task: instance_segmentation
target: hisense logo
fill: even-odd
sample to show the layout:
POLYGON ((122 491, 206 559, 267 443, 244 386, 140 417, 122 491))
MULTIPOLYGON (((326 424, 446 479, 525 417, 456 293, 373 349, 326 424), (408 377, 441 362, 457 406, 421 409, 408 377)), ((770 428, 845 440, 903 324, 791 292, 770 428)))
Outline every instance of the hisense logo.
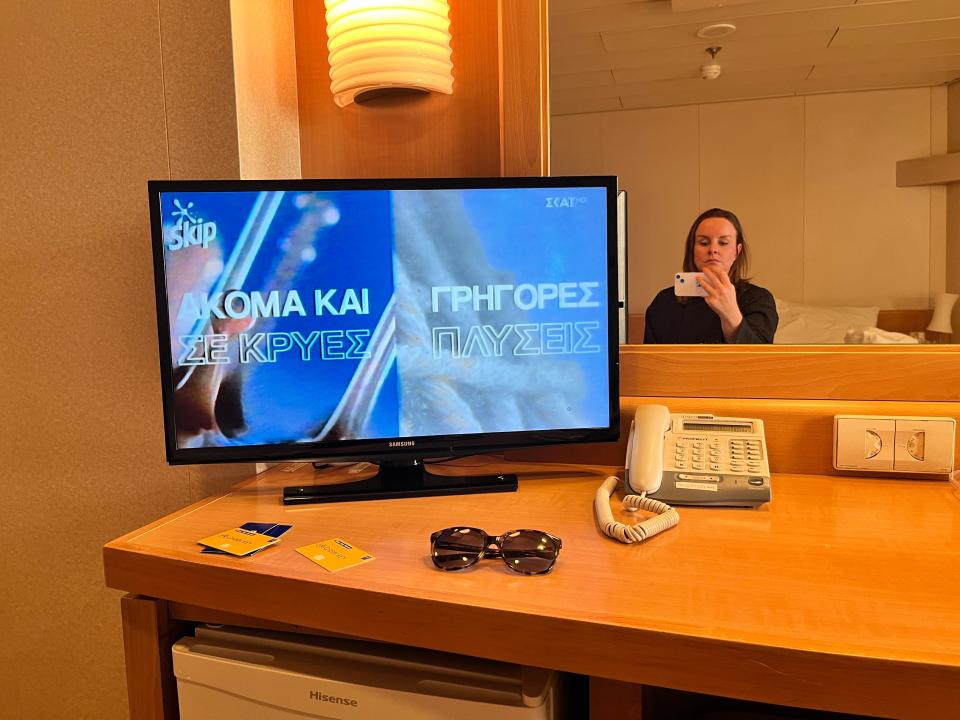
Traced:
POLYGON ((172 251, 193 245, 201 245, 205 250, 211 241, 215 240, 218 228, 214 222, 204 222, 203 217, 196 217, 191 213, 194 203, 189 201, 185 207, 176 197, 172 202, 176 208, 171 214, 177 223, 171 228, 166 244, 168 249, 172 251))
POLYGON ((388 442, 388 447, 404 447, 415 446, 415 441, 410 440, 408 441, 392 441, 388 442))
POLYGON ((358 700, 352 698, 339 696, 329 695, 319 691, 310 691, 309 698, 313 700, 351 707, 355 708, 358 707, 358 700))

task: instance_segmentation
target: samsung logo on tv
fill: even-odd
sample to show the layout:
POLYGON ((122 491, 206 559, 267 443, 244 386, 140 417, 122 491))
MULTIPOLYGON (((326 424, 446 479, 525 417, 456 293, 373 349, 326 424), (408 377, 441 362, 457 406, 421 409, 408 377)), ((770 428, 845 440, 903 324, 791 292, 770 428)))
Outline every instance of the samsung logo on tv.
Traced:
POLYGON ((586 197, 580 196, 553 196, 545 198, 546 208, 569 208, 586 203, 586 197))
POLYGON ((171 212, 177 223, 170 229, 169 237, 166 242, 167 250, 174 251, 191 245, 201 245, 205 250, 216 237, 217 231, 216 222, 204 222, 202 217, 194 217, 191 213, 194 203, 189 201, 186 206, 182 205, 179 199, 174 198, 173 203, 177 209, 171 212))
POLYGON ((406 441, 392 441, 388 442, 388 447, 406 447, 415 446, 416 442, 411 440, 406 441))
POLYGON ((310 699, 340 705, 350 706, 354 708, 358 706, 358 702, 356 699, 345 697, 329 695, 318 691, 310 691, 309 695, 310 699))

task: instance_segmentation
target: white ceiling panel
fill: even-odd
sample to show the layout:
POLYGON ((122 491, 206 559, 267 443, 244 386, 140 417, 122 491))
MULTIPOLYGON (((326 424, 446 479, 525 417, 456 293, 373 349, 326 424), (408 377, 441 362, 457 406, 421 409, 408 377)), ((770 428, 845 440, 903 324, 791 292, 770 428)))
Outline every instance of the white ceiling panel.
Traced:
POLYGON ((799 85, 798 94, 845 92, 916 87, 928 87, 949 82, 958 76, 950 71, 935 71, 931 72, 905 71, 901 73, 889 71, 879 75, 861 76, 843 76, 810 78, 799 85))
MULTIPOLYGON (((577 12, 614 5, 623 5, 628 0, 549 0, 549 8, 551 15, 556 14, 558 15, 577 12)), ((651 4, 664 2, 661 0, 632 0, 633 4, 645 2, 651 4)))
MULTIPOLYGON (((912 42, 960 38, 960 16, 950 19, 941 19, 851 28, 840 28, 831 46, 841 47, 852 45, 880 45, 892 43, 912 42)), ((960 11, 960 0, 958 0, 957 6, 960 11)))
POLYGON ((623 109, 635 109, 665 107, 706 103, 782 97, 793 93, 783 93, 781 83, 773 82, 765 85, 735 86, 715 87, 707 91, 699 88, 677 85, 660 88, 657 92, 652 92, 622 97, 623 109))
POLYGON ((634 67, 640 67, 671 62, 688 62, 695 58, 699 58, 703 51, 701 47, 692 45, 680 48, 628 51, 617 53, 598 53, 575 56, 557 56, 552 46, 550 50, 550 76, 555 78, 565 74, 634 67))
MULTIPOLYGON (((598 8, 592 8, 576 11, 556 12, 551 3, 550 31, 553 36, 558 37, 586 32, 609 32, 623 30, 644 29, 696 23, 701 25, 713 22, 728 21, 751 16, 849 6, 853 6, 857 0, 763 0, 747 5, 679 13, 673 12, 669 0, 659 0, 655 2, 623 2, 598 8)), ((901 0, 906 3, 915 0, 901 0)))
POLYGON ((620 88, 632 84, 662 80, 681 79, 699 79, 699 62, 680 64, 674 63, 668 64, 654 65, 637 68, 614 70, 612 74, 616 84, 620 88))
POLYGON ((551 97, 550 106, 551 115, 565 115, 586 113, 615 111, 623 109, 619 97, 581 100, 567 100, 551 97))
MULTIPOLYGON (((742 72, 749 73, 759 70, 805 66, 812 66, 817 58, 825 56, 829 51, 826 47, 829 37, 824 33, 819 33, 814 36, 805 34, 803 42, 793 42, 795 36, 787 39, 773 39, 751 43, 740 44, 732 43, 722 48, 717 57, 723 69, 723 76, 734 79, 742 72)), ((685 49, 686 53, 682 61, 674 60, 668 63, 646 64, 631 68, 613 68, 613 76, 618 83, 634 82, 652 72, 664 78, 673 77, 688 77, 699 78, 701 65, 710 60, 710 56, 698 47, 685 49), (676 67, 676 71, 670 72, 671 67, 676 67)), ((859 60, 870 59, 861 52, 854 59, 859 60)))
POLYGON ((960 79, 960 0, 838 0, 763 0, 722 8, 673 12, 670 0, 646 2, 612 2, 605 0, 551 0, 551 83, 564 113, 573 113, 581 102, 585 112, 594 112, 604 102, 610 109, 647 107, 812 93, 933 85, 960 79), (710 59, 705 51, 711 45, 723 47, 717 58, 723 69, 718 81, 699 81, 700 67, 710 59), (710 21, 735 23, 736 31, 728 37, 712 40, 697 38, 696 31, 710 21))
POLYGON ((599 33, 586 33, 577 35, 550 39, 550 58, 581 57, 603 57, 607 52, 599 33))
MULTIPOLYGON (((621 70, 645 68, 667 64, 685 65, 689 68, 697 68, 708 59, 705 49, 707 43, 671 48, 663 48, 596 54, 576 57, 556 58, 551 52, 551 73, 554 78, 570 73, 593 71, 602 69, 621 70)), ((759 38, 752 42, 741 41, 733 38, 716 42, 722 47, 719 60, 760 60, 772 54, 792 52, 812 52, 816 50, 825 50, 835 32, 829 29, 783 37, 759 38)), ((858 57, 864 53, 858 50, 858 57)))
MULTIPOLYGON (((883 24, 911 23, 927 19, 927 11, 933 11, 938 20, 951 17, 960 17, 960 0, 905 0, 901 2, 826 8, 822 10, 756 15, 735 20, 736 32, 730 38, 747 41, 757 38, 784 36, 820 30, 833 30, 883 24)), ((689 44, 709 44, 695 35, 701 23, 693 23, 660 28, 650 28, 602 32, 604 46, 608 52, 618 52, 638 47, 671 47, 689 44)))
POLYGON ((863 62, 878 60, 882 61, 896 59, 912 63, 915 59, 960 54, 960 38, 920 42, 907 42, 887 44, 837 45, 832 42, 829 48, 809 53, 816 63, 863 62))
POLYGON ((678 13, 722 7, 728 8, 732 6, 757 3, 759 0, 671 0, 671 9, 678 13))
POLYGON ((868 76, 880 78, 892 73, 914 73, 941 72, 954 73, 954 77, 960 76, 960 54, 947 56, 924 58, 916 58, 908 64, 895 60, 878 61, 863 63, 833 64, 826 64, 816 65, 810 78, 850 76, 868 76))
POLYGON ((770 69, 758 69, 743 73, 735 78, 722 77, 714 81, 702 80, 698 76, 670 79, 641 81, 607 86, 584 87, 565 90, 557 90, 552 96, 568 101, 579 98, 590 99, 617 97, 636 97, 645 93, 661 94, 666 90, 700 91, 707 97, 731 88, 740 94, 751 86, 762 85, 766 88, 779 84, 784 88, 783 94, 792 94, 794 90, 811 72, 811 66, 770 69))
MULTIPOLYGON (((872 69, 891 64, 898 68, 911 67, 922 71, 930 68, 944 69, 956 68, 956 56, 960 54, 960 39, 925 43, 903 43, 885 47, 873 46, 859 46, 836 48, 796 49, 788 46, 759 53, 753 52, 750 45, 745 46, 744 51, 728 53, 726 47, 718 56, 723 68, 723 76, 734 79, 741 70, 749 70, 759 66, 768 68, 791 67, 807 64, 837 73, 844 72, 844 67, 850 67, 854 73, 869 78, 872 69)), ((617 82, 628 82, 630 77, 627 70, 614 69, 613 75, 617 82)), ((698 68, 703 56, 692 66, 698 68)))
POLYGON ((590 72, 569 74, 558 76, 553 78, 551 86, 553 90, 557 91, 561 90, 612 85, 614 84, 614 78, 612 72, 607 70, 590 72))
POLYGON ((766 61, 761 65, 749 60, 745 61, 725 61, 722 65, 722 73, 720 78, 715 80, 703 80, 700 75, 700 63, 678 70, 669 65, 648 68, 612 71, 617 88, 632 84, 659 80, 682 79, 696 80, 704 85, 719 82, 732 83, 751 82, 758 76, 783 79, 794 78, 798 69, 805 68, 804 78, 815 65, 807 62, 802 54, 786 54, 766 61))

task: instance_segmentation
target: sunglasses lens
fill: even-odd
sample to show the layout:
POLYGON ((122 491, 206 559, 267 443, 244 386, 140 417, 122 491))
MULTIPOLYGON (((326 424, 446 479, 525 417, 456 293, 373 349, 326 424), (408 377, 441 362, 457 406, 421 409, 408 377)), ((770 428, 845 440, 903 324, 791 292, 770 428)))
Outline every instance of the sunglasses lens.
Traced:
POLYGON ((504 537, 501 544, 502 557, 511 569, 526 574, 542 574, 549 571, 553 567, 559 552, 559 545, 555 539, 541 532, 530 530, 524 530, 511 533, 504 537))
POLYGON ((440 532, 432 544, 432 560, 437 567, 446 570, 453 570, 465 568, 477 562, 484 545, 484 537, 482 533, 473 528, 450 528, 440 532))

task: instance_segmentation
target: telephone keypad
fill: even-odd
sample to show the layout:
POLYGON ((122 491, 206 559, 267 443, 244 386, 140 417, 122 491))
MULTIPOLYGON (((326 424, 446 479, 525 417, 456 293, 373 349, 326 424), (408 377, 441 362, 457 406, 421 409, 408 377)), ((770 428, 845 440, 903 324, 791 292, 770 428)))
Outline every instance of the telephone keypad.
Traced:
POLYGON ((738 474, 765 474, 762 442, 758 439, 750 438, 719 438, 697 439, 675 435, 665 446, 665 457, 670 458, 672 452, 673 465, 676 470, 687 470, 706 471, 718 473, 731 472, 738 474))

